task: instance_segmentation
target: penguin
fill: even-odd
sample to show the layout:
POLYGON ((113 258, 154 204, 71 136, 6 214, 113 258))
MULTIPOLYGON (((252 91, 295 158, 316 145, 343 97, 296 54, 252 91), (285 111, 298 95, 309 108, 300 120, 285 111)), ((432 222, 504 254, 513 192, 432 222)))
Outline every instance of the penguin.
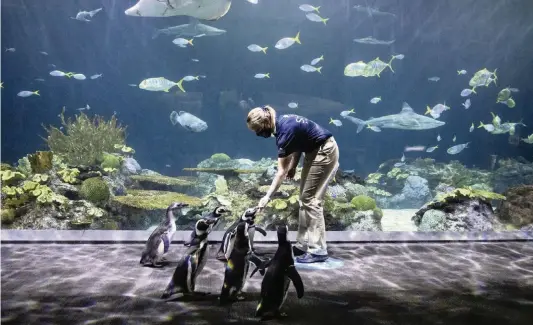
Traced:
POLYGON ((177 293, 182 293, 185 295, 198 294, 202 294, 195 291, 196 279, 203 269, 207 260, 208 235, 219 220, 219 217, 215 217, 211 214, 202 218, 197 221, 191 235, 191 239, 184 244, 188 248, 185 254, 179 262, 170 281, 161 297, 162 299, 166 299, 177 293))
POLYGON ((188 204, 176 202, 173 202, 167 209, 165 218, 153 232, 148 239, 140 261, 143 266, 148 266, 161 267, 160 261, 161 262, 167 261, 165 257, 170 245, 173 236, 176 231, 176 219, 173 211, 189 206, 188 204))
POLYGON ((248 228, 249 226, 247 222, 239 222, 235 232, 235 239, 234 244, 226 264, 224 277, 224 281, 219 299, 220 299, 220 304, 223 305, 236 300, 243 300, 244 298, 242 291, 245 284, 249 269, 250 263, 254 263, 255 267, 258 267, 263 261, 253 254, 251 251, 250 241, 248 235, 248 228))
POLYGON ((294 264, 294 257, 291 243, 287 240, 288 226, 279 226, 277 230, 278 240, 278 247, 276 252, 272 259, 264 262, 258 267, 254 269, 250 277, 252 277, 257 270, 262 270, 268 268, 264 276, 261 286, 261 298, 257 307, 255 317, 260 317, 264 319, 270 316, 280 317, 285 316, 280 310, 286 298, 291 280, 295 288, 299 299, 303 297, 304 293, 304 286, 301 278, 294 264))
MULTIPOLYGON (((218 206, 210 213, 204 217, 201 218, 204 219, 217 219, 218 224, 218 220, 225 214, 230 213, 232 212, 226 207, 222 206, 218 206)), ((195 232, 193 231, 190 238, 188 242, 185 243, 185 247, 189 245, 187 244, 193 240, 195 236, 195 232)), ((210 228, 212 229, 217 225, 215 224, 210 228)))
POLYGON ((235 232, 238 225, 242 222, 246 222, 248 225, 248 235, 250 242, 250 246, 253 253, 257 256, 261 255, 254 249, 253 242, 255 231, 260 232, 264 237, 267 234, 265 230, 255 225, 255 219, 256 213, 260 210, 256 207, 247 209, 242 215, 241 218, 235 221, 226 231, 223 236, 221 245, 218 252, 216 257, 219 261, 226 262, 229 256, 234 245, 235 237, 235 232))

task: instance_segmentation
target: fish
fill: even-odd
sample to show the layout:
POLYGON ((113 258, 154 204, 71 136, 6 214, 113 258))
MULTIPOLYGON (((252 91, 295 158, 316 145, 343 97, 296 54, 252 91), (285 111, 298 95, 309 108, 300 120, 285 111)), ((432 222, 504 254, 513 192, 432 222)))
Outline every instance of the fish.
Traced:
POLYGON ((172 111, 170 115, 170 120, 173 125, 180 124, 184 128, 192 132, 201 132, 206 131, 208 127, 207 123, 194 115, 184 111, 175 112, 177 111, 172 111))
POLYGON ((193 58, 193 59, 190 60, 194 62, 199 62, 199 59, 197 59, 193 58))
POLYGON ((351 120, 358 125, 357 134, 367 125, 370 124, 381 129, 386 128, 408 130, 423 130, 436 128, 445 125, 445 122, 439 121, 438 120, 415 113, 408 103, 404 102, 400 113, 396 114, 388 115, 376 118, 372 118, 366 121, 353 118, 358 121, 351 120))
POLYGON ((433 118, 438 119, 443 112, 450 109, 450 107, 449 107, 444 104, 438 104, 431 108, 428 105, 426 109, 425 115, 430 114, 433 118))
POLYGON ((89 78, 93 80, 99 78, 103 76, 103 74, 97 74, 93 75, 89 78))
POLYGON ((341 127, 342 126, 342 122, 340 120, 336 119, 334 119, 330 117, 329 125, 330 124, 332 124, 338 127, 341 127))
POLYGON ((193 45, 193 38, 189 39, 189 40, 182 38, 176 38, 171 42, 178 46, 184 48, 188 45, 194 46, 193 45))
POLYGON ((90 11, 79 11, 75 17, 69 17, 72 19, 86 22, 90 22, 92 20, 88 19, 91 18, 94 16, 104 8, 100 8, 90 11))
POLYGON ((36 78, 33 80, 41 82, 45 82, 45 79, 41 78, 36 78))
POLYGON ((258 0, 245 0, 248 2, 254 4, 258 4, 258 0))
POLYGON ((348 64, 345 68, 344 71, 344 75, 349 77, 353 77, 362 76, 364 75, 366 70, 367 70, 367 65, 366 63, 362 61, 358 61, 358 62, 348 64))
POLYGON ((294 102, 290 102, 289 104, 288 102, 288 107, 292 109, 294 109, 298 108, 298 103, 294 102))
POLYGON ((52 63, 49 64, 47 65, 53 68, 56 68, 56 65, 54 64, 50 64, 52 63))
POLYGON ((471 105, 471 100, 469 99, 465 99, 467 100, 463 103, 461 104, 466 108, 464 109, 469 109, 471 105))
POLYGON ((128 86, 132 87, 136 87, 139 85, 135 84, 128 84, 128 86))
POLYGON ((73 76, 73 73, 70 72, 66 73, 62 71, 56 70, 54 70, 49 73, 52 76, 61 77, 65 76, 69 78, 73 76))
POLYGON ((424 146, 407 146, 404 148, 404 152, 420 152, 425 150, 427 148, 424 146))
POLYGON ((244 111, 249 111, 251 108, 251 106, 249 102, 245 100, 240 100, 238 105, 239 105, 240 108, 244 111))
POLYGON ((7 48, 6 47, 5 52, 14 52, 17 50, 14 48, 7 48))
POLYGON ((307 19, 314 22, 321 22, 325 25, 326 25, 329 18, 324 18, 319 16, 318 14, 314 13, 307 13, 306 16, 307 19))
POLYGON ((172 166, 170 164, 166 164, 165 167, 170 168, 172 166))
POLYGON ((85 80, 86 78, 86 76, 85 75, 80 73, 75 73, 77 74, 72 74, 72 77, 77 80, 85 80))
POLYGON ((439 142, 441 141, 441 137, 440 134, 438 134, 437 139, 438 143, 439 142))
POLYGON ((379 127, 373 126, 369 124, 368 123, 367 128, 375 132, 381 132, 381 129, 379 127))
POLYGON ((482 124, 484 123, 480 121, 480 125, 477 127, 479 128, 483 127, 486 131, 491 132, 492 132, 496 129, 495 128, 493 124, 482 124))
POLYGON ((474 87, 484 86, 487 87, 493 82, 496 84, 497 77, 496 73, 497 69, 496 69, 492 72, 491 72, 485 68, 484 69, 477 71, 472 78, 471 78, 469 82, 469 86, 474 87))
POLYGON ((355 110, 353 109, 349 110, 346 110, 341 112, 340 115, 341 117, 345 117, 350 115, 349 114, 355 113, 355 110))
POLYGON ((426 152, 430 153, 434 151, 434 150, 438 148, 438 145, 434 146, 433 146, 426 149, 426 152))
POLYGON ((199 80, 199 77, 201 76, 191 76, 189 75, 182 78, 183 81, 187 81, 187 82, 195 80, 199 80))
POLYGON ((24 90, 26 91, 20 91, 17 95, 17 96, 22 97, 27 97, 34 96, 32 95, 40 96, 39 91, 40 90, 32 91, 28 91, 24 90))
POLYGON ((464 70, 458 70, 457 73, 459 75, 464 75, 468 72, 467 71, 463 69, 464 70))
POLYGON ((371 99, 370 102, 370 103, 375 104, 379 103, 381 101, 381 97, 375 97, 371 99))
POLYGON ((259 73, 255 74, 254 78, 261 79, 266 78, 270 78, 270 74, 268 73, 259 73))
POLYGON ((89 105, 87 103, 86 106, 81 108, 76 109, 78 110, 78 111, 89 110, 91 109, 89 105))
POLYGON ((43 51, 39 51, 40 54, 47 56, 49 55, 47 52, 43 51))
POLYGON ((217 36, 225 34, 227 30, 220 29, 215 27, 200 23, 198 19, 191 17, 189 19, 189 23, 155 30, 152 35, 152 40, 163 34, 166 35, 172 35, 176 37, 192 37, 217 36))
POLYGON ((388 16, 394 18, 396 17, 396 15, 392 13, 386 12, 381 11, 375 8, 370 7, 366 6, 356 5, 353 7, 356 11, 360 12, 367 13, 369 17, 376 16, 388 16))
POLYGON ((440 79, 440 77, 435 76, 433 77, 428 78, 428 81, 438 82, 440 79))
POLYGON ((406 158, 404 154, 402 152, 402 156, 400 160, 402 162, 404 162, 406 158))
POLYGON ((461 96, 464 97, 466 97, 472 94, 472 93, 477 94, 475 90, 475 86, 474 88, 470 89, 467 88, 462 90, 461 92, 461 96))
POLYGON ((466 142, 468 143, 460 144, 456 145, 451 147, 447 149, 447 153, 451 155, 453 155, 457 154, 461 152, 466 148, 468 148, 468 146, 470 142, 466 142))
POLYGON ((529 144, 533 144, 533 134, 530 135, 526 138, 522 138, 521 140, 526 143, 529 144))
POLYGON ((314 6, 307 4, 303 4, 299 6, 299 8, 301 11, 308 12, 317 11, 315 12, 319 13, 319 9, 321 6, 314 7, 314 6))
POLYGON ((321 71, 322 67, 316 67, 311 65, 305 64, 300 67, 300 69, 306 72, 316 72, 321 73, 321 71))
POLYGON ((397 55, 393 55, 394 58, 399 60, 403 60, 405 56, 404 54, 399 54, 397 55))
POLYGON ((139 88, 144 90, 151 91, 161 91, 168 92, 173 86, 178 86, 182 92, 186 92, 185 91, 182 85, 183 79, 179 80, 178 82, 174 82, 167 79, 163 77, 158 77, 156 78, 149 78, 144 80, 139 84, 139 88))
POLYGON ((456 142, 456 137, 455 134, 452 140, 454 142, 456 142))
POLYGON ((321 61, 324 60, 324 56, 322 54, 321 56, 312 60, 310 64, 314 66, 315 65, 321 61))
POLYGON ((300 36, 300 32, 298 32, 295 37, 285 37, 277 41, 276 45, 275 43, 275 48, 280 49, 285 49, 291 46, 295 43, 301 44, 301 42, 299 38, 300 36))
POLYGON ((362 38, 352 40, 357 43, 363 44, 376 45, 390 45, 394 43, 395 41, 396 40, 391 40, 387 41, 381 40, 376 39, 370 36, 362 38))
POLYGON ((253 52, 260 52, 262 51, 265 55, 266 53, 266 49, 267 51, 268 47, 262 47, 256 44, 252 44, 247 47, 248 49, 249 50, 253 52))
POLYGON ((510 98, 504 102, 500 102, 506 105, 510 108, 514 108, 516 104, 513 98, 510 98))
POLYGON ((472 123, 469 129, 469 132, 473 132, 475 127, 474 128, 474 123, 472 123))
POLYGON ((168 0, 139 0, 135 5, 125 10, 125 15, 140 17, 159 17, 182 16, 187 16, 203 20, 217 20, 226 15, 230 8, 232 1, 230 0, 168 0))
POLYGON ((508 89, 512 92, 519 92, 519 89, 517 88, 510 88, 508 89))
POLYGON ((501 118, 497 115, 496 115, 492 112, 491 111, 492 118, 493 116, 492 125, 496 128, 500 127, 501 123, 501 118))

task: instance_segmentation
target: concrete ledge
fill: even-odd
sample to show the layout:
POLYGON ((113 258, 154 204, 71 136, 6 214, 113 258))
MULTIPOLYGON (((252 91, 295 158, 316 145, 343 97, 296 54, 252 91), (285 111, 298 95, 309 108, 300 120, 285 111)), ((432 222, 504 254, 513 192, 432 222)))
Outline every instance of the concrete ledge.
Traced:
MULTIPOLYGON (((327 241, 331 243, 381 243, 426 242, 466 242, 511 241, 533 241, 533 231, 478 232, 459 233, 455 232, 366 232, 344 231, 327 231, 327 241)), ((152 231, 122 230, 124 231, 107 230, 51 230, 1 230, 1 243, 110 243, 145 243, 152 231)), ((276 232, 270 230, 265 238, 257 232, 254 241, 260 243, 277 243, 276 232)), ((183 242, 189 238, 191 231, 176 231, 173 242, 183 242)), ((214 231, 209 236, 210 242, 220 242, 224 233, 223 231, 214 231)), ((290 231, 289 237, 293 242, 296 237, 296 232, 290 231)))

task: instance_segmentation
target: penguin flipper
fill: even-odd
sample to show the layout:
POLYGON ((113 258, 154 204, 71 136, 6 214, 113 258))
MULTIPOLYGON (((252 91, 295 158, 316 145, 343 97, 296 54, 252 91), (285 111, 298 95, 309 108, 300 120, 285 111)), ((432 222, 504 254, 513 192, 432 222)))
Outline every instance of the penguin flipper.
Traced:
POLYGON ((262 228, 256 226, 255 228, 256 230, 257 231, 263 235, 263 236, 267 236, 267 232, 262 228))
POLYGON ((294 265, 291 265, 287 270, 287 275, 292 282, 296 289, 298 298, 302 298, 304 294, 304 287, 303 282, 299 274, 294 265))
MULTIPOLYGON (((252 263, 256 264, 256 265, 255 269, 252 272, 250 276, 250 279, 259 269, 260 274, 264 276, 265 272, 265 269, 269 267, 272 261, 272 259, 268 259, 270 260, 263 261, 259 264, 257 264, 256 263, 252 261, 252 263)), ((254 256, 257 260, 261 261, 260 259, 254 256)))

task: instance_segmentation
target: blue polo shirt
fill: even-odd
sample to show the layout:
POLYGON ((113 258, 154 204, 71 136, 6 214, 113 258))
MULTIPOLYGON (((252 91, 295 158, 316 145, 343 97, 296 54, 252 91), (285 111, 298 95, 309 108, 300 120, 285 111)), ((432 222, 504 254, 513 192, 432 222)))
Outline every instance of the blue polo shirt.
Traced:
POLYGON ((276 142, 278 149, 278 157, 283 158, 295 152, 310 152, 316 149, 332 136, 331 132, 312 121, 302 116, 291 114, 286 114, 276 118, 276 142))

